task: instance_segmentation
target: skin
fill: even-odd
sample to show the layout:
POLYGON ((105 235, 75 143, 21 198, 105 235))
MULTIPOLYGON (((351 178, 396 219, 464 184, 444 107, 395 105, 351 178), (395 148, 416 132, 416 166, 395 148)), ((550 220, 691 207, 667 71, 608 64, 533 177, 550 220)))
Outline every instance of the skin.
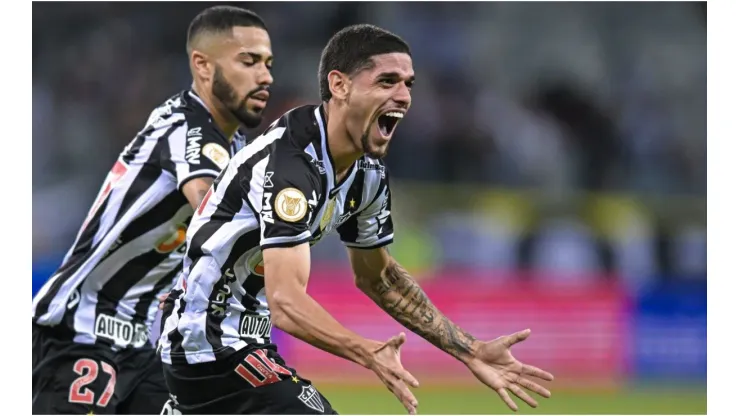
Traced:
POLYGON ((340 175, 346 173, 353 163, 365 154, 377 159, 385 157, 394 132, 385 138, 381 133, 378 126, 378 119, 381 115, 390 111, 398 111, 405 114, 411 106, 411 91, 415 78, 410 55, 402 53, 390 53, 372 57, 370 67, 351 75, 344 74, 336 70, 329 72, 328 76, 332 99, 325 106, 328 119, 329 145, 340 175))
MULTIPOLYGON (((248 128, 258 127, 262 120, 262 113, 269 98, 269 87, 274 82, 270 72, 273 58, 269 35, 264 29, 253 27, 235 27, 225 33, 201 33, 192 40, 188 48, 191 72, 193 76, 193 88, 205 104, 217 125, 230 141, 241 123, 248 128)), ((193 208, 197 209, 213 182, 213 178, 196 178, 183 185, 183 193, 193 208)))
MULTIPOLYGON (((522 388, 526 388, 545 397, 551 397, 548 390, 524 376, 530 376, 549 381, 554 378, 551 374, 516 360, 509 350, 513 345, 526 339, 531 331, 526 330, 485 342, 479 340, 446 318, 433 304, 412 276, 384 249, 350 249, 348 253, 357 286, 383 310, 407 328, 465 364, 479 380, 494 390, 513 411, 518 409, 506 391, 510 391, 535 408, 538 404, 522 388)), ((400 350, 405 338, 403 332, 384 343, 366 339, 344 327, 306 292, 310 271, 310 251, 307 243, 289 248, 272 248, 264 250, 265 287, 274 325, 282 330, 321 349, 359 364, 373 371, 412 415, 416 413, 418 402, 408 387, 418 387, 418 382, 400 363, 400 350)), ((371 65, 354 74, 331 71, 328 75, 332 98, 324 104, 328 118, 328 142, 335 164, 335 174, 338 179, 345 175, 353 163, 365 154, 380 158, 386 154, 392 135, 383 136, 377 126, 377 118, 389 110, 405 112, 410 108, 414 75, 410 55, 399 53, 374 56, 371 65)))

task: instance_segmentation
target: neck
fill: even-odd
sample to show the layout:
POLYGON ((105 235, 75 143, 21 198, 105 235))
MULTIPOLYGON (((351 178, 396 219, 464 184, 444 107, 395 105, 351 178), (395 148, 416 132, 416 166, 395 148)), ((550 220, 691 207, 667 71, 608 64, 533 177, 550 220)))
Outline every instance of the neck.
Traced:
POLYGON ((345 125, 339 116, 340 109, 334 102, 322 103, 327 120, 327 141, 330 153, 334 163, 334 167, 336 176, 341 176, 345 174, 356 161, 362 157, 363 151, 355 145, 345 125))
POLYGON ((220 101, 207 92, 206 88, 200 83, 194 82, 192 87, 199 97, 202 100, 217 126, 224 134, 231 143, 240 123, 231 114, 220 101))

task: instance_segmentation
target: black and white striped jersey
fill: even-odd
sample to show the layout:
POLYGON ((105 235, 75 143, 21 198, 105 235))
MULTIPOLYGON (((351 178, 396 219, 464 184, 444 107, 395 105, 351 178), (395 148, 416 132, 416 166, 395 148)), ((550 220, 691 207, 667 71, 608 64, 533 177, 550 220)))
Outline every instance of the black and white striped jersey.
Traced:
POLYGON ((169 291, 182 267, 187 226, 194 211, 181 191, 183 184, 196 177, 217 177, 232 155, 244 146, 245 139, 239 134, 230 142, 214 123, 205 105, 193 91, 184 91, 172 97, 152 112, 145 126, 122 152, 108 175, 75 240, 59 268, 34 297, 32 309, 33 321, 38 325, 55 327, 60 336, 83 344, 100 344, 114 348, 141 347, 147 344, 149 331, 157 311, 158 296, 169 291))
POLYGON ((390 191, 385 167, 380 161, 364 157, 356 162, 343 180, 336 182, 332 158, 327 145, 325 117, 322 106, 304 106, 291 110, 276 121, 262 134, 234 156, 214 184, 195 214, 187 233, 187 253, 179 287, 184 289, 174 301, 173 311, 165 322, 159 342, 163 363, 189 364, 219 360, 245 347, 270 343, 270 312, 265 295, 262 250, 273 247, 287 247, 307 243, 314 244, 335 228, 346 246, 361 248, 375 248, 390 244, 393 238, 390 191))

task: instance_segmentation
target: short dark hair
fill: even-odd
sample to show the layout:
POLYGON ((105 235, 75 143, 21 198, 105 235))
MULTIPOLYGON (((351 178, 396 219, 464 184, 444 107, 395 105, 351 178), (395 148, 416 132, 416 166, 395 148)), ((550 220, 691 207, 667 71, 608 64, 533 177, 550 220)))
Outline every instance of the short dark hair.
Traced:
POLYGON ((228 31, 235 27, 257 27, 266 30, 268 29, 260 16, 250 10, 237 7, 220 5, 208 8, 199 13, 190 23, 187 34, 187 49, 190 50, 193 40, 202 33, 207 32, 212 32, 219 33, 228 31))
POLYGON ((335 34, 328 42, 322 52, 318 74, 321 100, 328 103, 332 96, 329 88, 328 75, 330 71, 335 70, 351 75, 362 69, 366 69, 372 63, 371 58, 374 56, 389 53, 403 53, 411 55, 409 46, 402 38, 386 30, 370 24, 360 24, 346 27, 335 34))

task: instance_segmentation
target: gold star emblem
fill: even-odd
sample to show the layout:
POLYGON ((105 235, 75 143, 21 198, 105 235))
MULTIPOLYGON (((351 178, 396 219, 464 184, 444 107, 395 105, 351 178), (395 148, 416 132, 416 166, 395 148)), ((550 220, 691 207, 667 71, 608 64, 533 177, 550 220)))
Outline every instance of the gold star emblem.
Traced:
POLYGON ((355 206, 355 201, 356 200, 352 199, 348 202, 350 203, 350 208, 354 208, 355 206))
POLYGON ((294 376, 291 377, 293 378, 291 378, 294 383, 298 383, 299 381, 298 377, 294 376))

